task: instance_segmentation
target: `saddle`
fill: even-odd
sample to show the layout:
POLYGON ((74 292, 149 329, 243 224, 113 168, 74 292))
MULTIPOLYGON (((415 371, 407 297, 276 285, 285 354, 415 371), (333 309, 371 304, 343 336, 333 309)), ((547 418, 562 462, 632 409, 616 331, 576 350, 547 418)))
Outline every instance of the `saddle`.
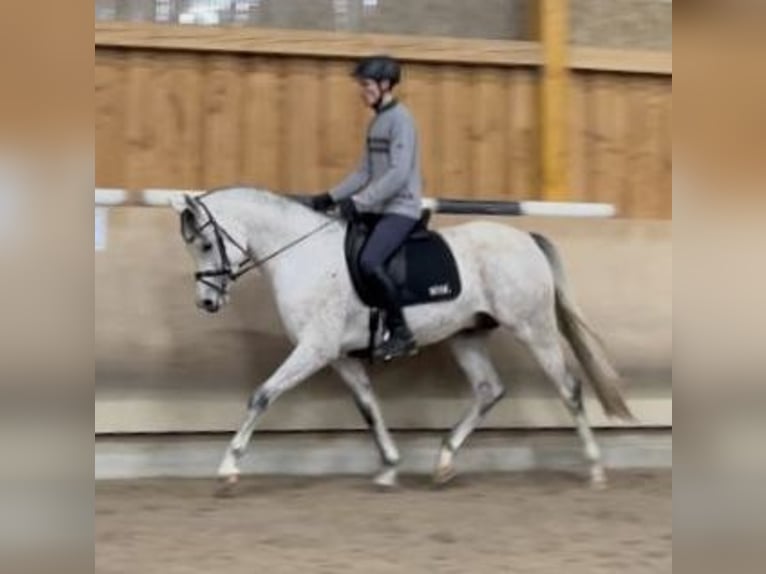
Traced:
MULTIPOLYGON (((458 268, 453 254, 447 243, 439 233, 428 229, 431 211, 423 211, 424 215, 400 249, 395 252, 387 263, 387 272, 398 287, 400 302, 403 307, 452 300, 459 296, 462 288, 458 268)), ((366 284, 365 278, 359 267, 360 256, 375 222, 373 218, 362 216, 359 221, 349 223, 345 243, 345 254, 352 282, 359 297, 368 307, 377 308, 381 306, 374 294, 375 290, 366 284)))

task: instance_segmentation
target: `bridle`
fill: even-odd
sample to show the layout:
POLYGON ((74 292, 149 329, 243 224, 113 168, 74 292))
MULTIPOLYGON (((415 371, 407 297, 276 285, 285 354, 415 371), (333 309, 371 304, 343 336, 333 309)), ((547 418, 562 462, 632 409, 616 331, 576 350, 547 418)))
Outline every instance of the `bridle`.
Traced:
POLYGON ((225 295, 227 291, 228 281, 234 281, 255 267, 254 262, 248 250, 239 243, 218 223, 205 203, 195 198, 189 200, 201 208, 207 217, 207 221, 197 228, 199 235, 207 226, 212 228, 215 242, 221 263, 219 268, 195 272, 195 280, 209 287, 221 295, 225 295), (226 240, 233 244, 246 258, 235 269, 232 265, 226 247, 226 240), (211 278, 224 278, 221 282, 210 281, 211 278))
MULTIPOLYGON (((220 268, 201 271, 194 273, 195 281, 201 283, 214 290, 220 295, 226 295, 229 282, 233 282, 248 272, 259 267, 319 232, 335 222, 335 220, 331 219, 309 232, 281 247, 265 257, 257 260, 253 259, 250 251, 235 240, 230 233, 223 228, 213 216, 207 205, 201 199, 188 197, 188 201, 202 208, 208 220, 196 230, 199 235, 207 226, 212 228, 221 263, 220 268), (235 268, 231 263, 226 247, 226 239, 235 246, 245 257, 235 268), (210 280, 212 278, 222 278, 220 284, 210 280)), ((187 243, 192 240, 184 236, 187 243)))

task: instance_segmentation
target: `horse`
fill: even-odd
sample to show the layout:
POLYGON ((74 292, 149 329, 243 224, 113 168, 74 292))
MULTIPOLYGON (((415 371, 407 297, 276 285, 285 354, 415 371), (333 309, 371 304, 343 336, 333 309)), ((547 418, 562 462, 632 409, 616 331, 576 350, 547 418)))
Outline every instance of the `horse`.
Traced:
MULTIPOLYGON (((370 309, 360 299, 353 286, 344 253, 345 223, 330 214, 318 213, 294 198, 251 187, 226 187, 198 196, 179 194, 170 199, 172 207, 180 214, 181 235, 196 267, 196 305, 213 314, 229 302, 232 283, 247 271, 256 270, 269 280, 284 329, 294 347, 286 360, 248 399, 246 417, 225 450, 217 474, 224 488, 233 487, 240 477, 239 461, 246 451, 260 417, 285 392, 294 388, 328 365, 344 380, 373 436, 381 457, 381 467, 372 480, 381 487, 396 487, 400 454, 388 429, 363 360, 353 354, 368 344, 370 333, 370 309)), ((560 336, 569 344, 606 415, 629 421, 633 417, 622 395, 619 377, 606 355, 603 344, 584 319, 568 288, 561 259, 553 243, 542 235, 525 232, 500 223, 477 220, 438 230, 451 250, 459 272, 462 290, 453 300, 404 308, 419 348, 445 341, 474 392, 471 407, 446 435, 439 449, 433 480, 440 485, 455 477, 454 457, 476 427, 506 392, 490 357, 487 340, 493 328, 506 328, 528 349, 554 386, 574 421, 589 468, 589 484, 604 488, 607 479, 600 452, 585 411, 582 398, 582 382, 567 364, 560 336)))

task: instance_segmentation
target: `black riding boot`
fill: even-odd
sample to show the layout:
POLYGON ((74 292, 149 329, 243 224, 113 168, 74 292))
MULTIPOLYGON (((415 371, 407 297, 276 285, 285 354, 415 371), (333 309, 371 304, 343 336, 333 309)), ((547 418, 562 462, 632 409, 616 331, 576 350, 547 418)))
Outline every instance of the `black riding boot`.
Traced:
POLYGON ((417 351, 416 342, 405 320, 399 300, 397 290, 395 285, 383 268, 378 267, 370 275, 377 288, 378 295, 385 311, 386 323, 389 335, 374 351, 374 357, 386 361, 399 357, 414 355, 417 351))

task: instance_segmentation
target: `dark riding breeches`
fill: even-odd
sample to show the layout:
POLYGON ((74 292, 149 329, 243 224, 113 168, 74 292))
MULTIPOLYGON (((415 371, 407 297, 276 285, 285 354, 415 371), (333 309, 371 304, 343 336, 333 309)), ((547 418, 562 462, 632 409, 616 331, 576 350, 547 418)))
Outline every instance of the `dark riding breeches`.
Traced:
POLYGON ((418 220, 394 214, 383 216, 375 226, 368 239, 360 256, 360 268, 366 274, 371 274, 376 267, 384 266, 389 259, 404 242, 417 224, 418 220))
POLYGON ((384 308, 392 319, 396 320, 400 318, 402 314, 395 285, 384 269, 389 259, 405 241, 418 223, 416 219, 394 214, 389 214, 382 217, 375 226, 368 239, 361 253, 359 262, 362 273, 376 285, 376 294, 382 301, 384 308))

